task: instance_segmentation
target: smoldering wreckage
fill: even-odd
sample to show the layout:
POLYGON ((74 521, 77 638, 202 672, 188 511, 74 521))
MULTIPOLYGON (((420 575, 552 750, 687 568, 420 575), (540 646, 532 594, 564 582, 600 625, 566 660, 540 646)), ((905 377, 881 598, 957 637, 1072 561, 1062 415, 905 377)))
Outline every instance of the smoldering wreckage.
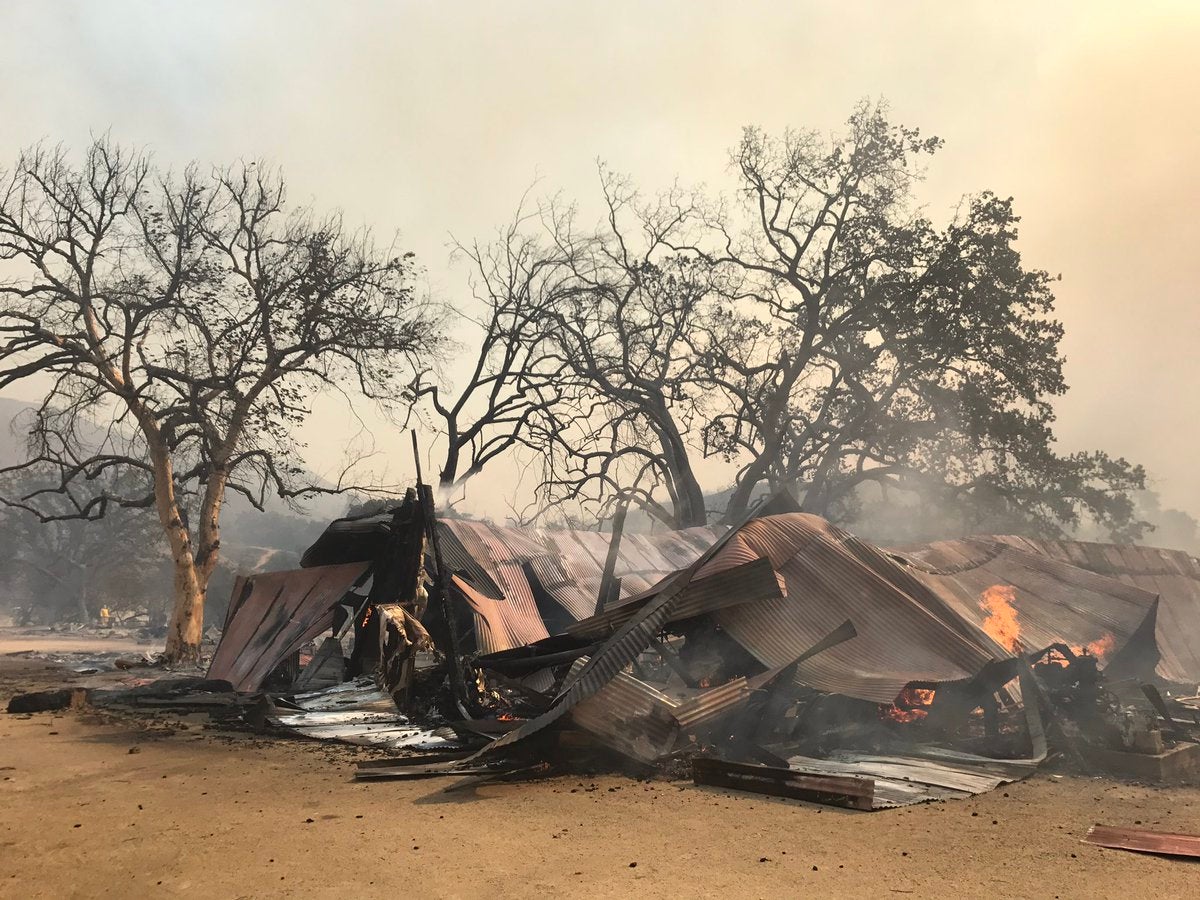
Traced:
MULTIPOLYGON (((113 702, 206 709, 257 728, 386 748, 392 755, 359 763, 358 780, 430 778, 446 791, 573 770, 619 769, 863 810, 965 797, 1026 776, 1051 759, 1079 770, 1160 782, 1200 782, 1200 561, 1174 550, 998 536, 883 550, 799 509, 786 492, 764 501, 740 525, 643 534, 624 533, 619 515, 610 533, 505 527, 437 515, 430 486, 421 484, 386 514, 334 521, 302 557, 301 568, 238 578, 206 680, 164 682, 108 698, 113 702)), ((1161 853, 1200 855, 1197 838, 1098 828, 1086 840, 1161 853)))

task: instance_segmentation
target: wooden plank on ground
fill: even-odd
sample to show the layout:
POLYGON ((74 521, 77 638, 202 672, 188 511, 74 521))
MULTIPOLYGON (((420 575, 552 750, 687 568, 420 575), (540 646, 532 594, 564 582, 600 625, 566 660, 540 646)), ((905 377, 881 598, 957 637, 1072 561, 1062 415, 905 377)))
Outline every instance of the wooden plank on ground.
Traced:
POLYGON ((432 763, 442 763, 464 759, 474 753, 473 749, 465 748, 463 749, 422 753, 404 757, 384 758, 360 761, 356 764, 358 769, 399 767, 428 765, 432 763))

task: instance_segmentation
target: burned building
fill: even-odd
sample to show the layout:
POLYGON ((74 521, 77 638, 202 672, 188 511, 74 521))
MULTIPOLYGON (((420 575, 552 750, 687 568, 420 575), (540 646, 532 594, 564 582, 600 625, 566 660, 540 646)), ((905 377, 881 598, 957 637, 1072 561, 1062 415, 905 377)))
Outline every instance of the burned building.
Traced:
POLYGON ((239 692, 271 689, 271 722, 309 734, 434 753, 364 766, 359 777, 501 777, 596 759, 636 768, 690 766, 697 780, 871 808, 969 794, 1024 776, 1055 751, 1083 759, 1091 752, 1160 756, 1177 747, 1196 747, 1162 674, 1186 674, 1183 649, 1160 649, 1160 593, 1008 537, 885 550, 797 509, 785 494, 767 501, 738 526, 639 534, 505 527, 436 515, 428 486, 385 515, 335 521, 304 555, 300 569, 239 579, 209 676, 228 679, 239 692), (1168 692, 1174 715, 1152 681, 1168 692))

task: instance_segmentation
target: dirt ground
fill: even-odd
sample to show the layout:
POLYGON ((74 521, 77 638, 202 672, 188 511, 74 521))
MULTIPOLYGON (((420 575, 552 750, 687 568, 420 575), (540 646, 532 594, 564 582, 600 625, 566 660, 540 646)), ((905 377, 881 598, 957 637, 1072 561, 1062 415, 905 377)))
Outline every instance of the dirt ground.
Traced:
MULTIPOLYGON (((483 786, 472 792, 444 793, 442 781, 354 783, 355 748, 215 732, 198 719, 157 722, 84 711, 0 716, 0 897, 502 897, 556 896, 887 897, 1197 897, 1200 871, 1196 864, 1079 844, 1090 823, 1137 826, 1200 833, 1200 788, 1149 788, 1097 779, 1043 774, 974 799, 866 814, 666 781, 646 783, 614 775, 483 786)), ((16 690, 62 684, 69 674, 41 660, 0 655, 0 705, 16 690)))
POLYGON ((161 641, 146 642, 117 631, 98 637, 95 633, 76 634, 51 632, 43 629, 0 628, 0 656, 34 652, 90 654, 121 653, 136 657, 147 651, 153 652, 161 649, 161 641))

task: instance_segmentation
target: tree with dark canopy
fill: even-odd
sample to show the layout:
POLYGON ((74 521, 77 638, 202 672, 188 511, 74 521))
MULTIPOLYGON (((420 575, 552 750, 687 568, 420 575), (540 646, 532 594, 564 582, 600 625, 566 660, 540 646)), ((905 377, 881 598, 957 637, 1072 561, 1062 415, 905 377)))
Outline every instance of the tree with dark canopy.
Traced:
POLYGON ((962 531, 994 522, 1050 534, 1089 519, 1119 537, 1139 534, 1129 493, 1144 485, 1143 469, 1101 452, 1057 453, 1051 400, 1066 390, 1050 274, 1024 265, 1017 247, 1018 221, 1012 201, 987 192, 965 198, 949 224, 938 227, 912 199, 922 160, 937 152, 942 142, 891 122, 880 105, 856 108, 843 135, 790 131, 775 139, 751 127, 732 155, 740 203, 706 205, 675 190, 641 205, 624 182, 604 181, 609 216, 594 236, 575 238, 568 255, 577 267, 578 289, 556 315, 559 342, 594 403, 588 428, 554 434, 557 443, 572 442, 548 471, 546 495, 589 501, 603 509, 619 494, 678 526, 704 523, 693 457, 717 456, 739 466, 725 506, 725 520, 738 521, 757 496, 786 486, 797 491, 807 511, 845 521, 865 499, 923 498, 955 511, 962 531), (616 214, 637 213, 632 226, 616 214))
POLYGON ((722 223, 718 249, 702 255, 726 274, 725 300, 713 316, 707 350, 713 377, 727 403, 705 430, 707 449, 744 461, 726 510, 731 521, 744 513, 756 488, 797 485, 806 511, 836 517, 869 483, 887 491, 939 497, 946 504, 994 516, 998 507, 1019 511, 1030 528, 1056 530, 1087 515, 1116 534, 1137 529, 1128 492, 1143 487, 1143 470, 1101 452, 1060 455, 1054 450, 1052 397, 1065 393, 1060 323, 1053 318, 1052 278, 1045 271, 1026 268, 1016 247, 1018 221, 1011 201, 987 192, 966 198, 951 223, 939 229, 912 205, 912 188, 919 175, 918 160, 936 152, 942 142, 889 122, 882 107, 863 105, 850 117, 846 134, 829 140, 813 132, 788 132, 776 140, 749 128, 733 157, 750 228, 741 236, 722 223))
POLYGON ((479 338, 465 378, 455 390, 435 370, 422 371, 412 385, 413 394, 431 407, 446 444, 437 478, 445 503, 453 504, 455 489, 462 488, 491 461, 518 448, 536 450, 537 437, 553 431, 569 380, 569 367, 552 341, 551 312, 571 273, 561 257, 521 232, 529 216, 523 207, 492 244, 456 244, 455 255, 470 263, 474 305, 456 308, 457 318, 479 338))

